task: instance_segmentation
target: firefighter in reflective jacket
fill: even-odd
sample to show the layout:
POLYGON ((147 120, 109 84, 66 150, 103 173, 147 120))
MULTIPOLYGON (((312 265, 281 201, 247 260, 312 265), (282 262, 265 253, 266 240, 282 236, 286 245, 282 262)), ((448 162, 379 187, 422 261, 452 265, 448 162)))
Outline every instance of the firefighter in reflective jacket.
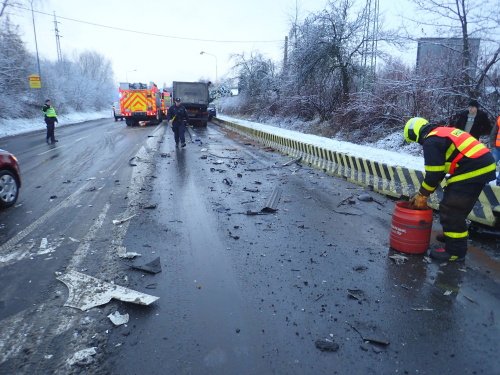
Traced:
POLYGON ((404 139, 409 142, 417 142, 423 146, 425 169, 425 177, 418 192, 410 200, 410 205, 417 210, 427 208, 427 197, 434 192, 444 178, 446 178, 446 185, 442 199, 439 206, 440 221, 443 228, 443 237, 437 239, 445 242, 445 247, 431 250, 429 255, 433 258, 442 261, 464 261, 467 250, 467 243, 468 233, 466 219, 473 208, 484 186, 490 181, 495 179, 496 164, 493 156, 486 146, 464 131, 451 127, 443 127, 429 124, 424 118, 414 117, 407 122, 404 129, 404 139))

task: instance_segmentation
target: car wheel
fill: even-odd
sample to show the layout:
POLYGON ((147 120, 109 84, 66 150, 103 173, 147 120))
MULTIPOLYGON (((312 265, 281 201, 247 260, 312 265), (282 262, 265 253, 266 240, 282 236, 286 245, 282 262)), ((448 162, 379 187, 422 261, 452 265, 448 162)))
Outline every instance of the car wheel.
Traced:
POLYGON ((132 126, 134 125, 134 121, 131 119, 126 119, 126 125, 128 126, 132 126))
POLYGON ((17 200, 19 191, 19 184, 13 173, 7 170, 0 170, 0 207, 4 208, 14 205, 17 200))

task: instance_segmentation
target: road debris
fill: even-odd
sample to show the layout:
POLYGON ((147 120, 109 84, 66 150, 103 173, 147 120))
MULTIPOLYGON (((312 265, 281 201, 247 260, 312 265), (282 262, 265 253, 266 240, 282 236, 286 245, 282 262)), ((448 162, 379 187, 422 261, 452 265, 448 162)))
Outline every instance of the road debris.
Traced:
POLYGON ((420 307, 416 307, 411 309, 414 311, 434 311, 434 309, 430 308, 420 307))
POLYGON ((365 296, 363 291, 359 289, 347 289, 348 295, 351 298, 360 301, 364 299, 364 295, 365 296))
POLYGON ((130 268, 143 271, 154 274, 156 274, 162 271, 160 259, 160 257, 157 257, 152 261, 142 265, 130 265, 130 268))
POLYGON ((335 352, 339 349, 339 345, 332 340, 328 339, 319 339, 315 341, 315 347, 321 351, 334 352, 335 352))
POLYGON ((244 186, 243 191, 254 193, 258 193, 259 191, 260 190, 256 188, 254 189, 245 187, 244 186))
POLYGON ((77 352, 73 354, 73 356, 67 360, 67 363, 71 366, 76 365, 81 366, 85 366, 93 362, 94 360, 93 356, 97 353, 96 351, 97 347, 92 347, 90 348, 84 349, 77 352))
POLYGON ((364 341, 372 343, 386 346, 390 344, 390 342, 384 333, 376 326, 372 324, 357 321, 352 324, 346 323, 359 334, 364 341))
POLYGON ((265 207, 261 210, 261 212, 272 213, 276 212, 278 210, 277 207, 278 204, 282 194, 282 190, 280 187, 276 186, 273 190, 273 191, 267 202, 265 207))
POLYGON ((135 156, 129 159, 129 166, 136 166, 138 165, 132 162, 136 157, 135 156))
POLYGON ((240 160, 244 160, 244 158, 240 157, 233 157, 217 155, 212 153, 208 152, 209 155, 219 158, 215 164, 221 164, 225 163, 221 160, 219 159, 225 159, 240 160))
POLYGON ((67 300, 63 306, 76 308, 85 311, 94 307, 106 304, 114 298, 125 302, 129 302, 142 305, 149 305, 160 298, 139 292, 101 280, 85 274, 73 270, 61 276, 57 277, 57 280, 61 281, 67 286, 69 291, 67 300))
POLYGON ((113 312, 115 313, 110 314, 107 316, 115 326, 119 326, 128 323, 129 319, 129 314, 121 314, 117 311, 113 312))
POLYGON ((230 178, 224 178, 223 181, 223 183, 229 186, 232 186, 233 182, 230 178))
POLYGON ((143 209, 155 209, 157 208, 157 204, 151 204, 143 206, 143 209))
POLYGON ((369 268, 363 265, 359 265, 354 267, 353 266, 353 270, 359 272, 364 271, 368 269, 369 268))
POLYGON ((351 195, 345 198, 337 204, 337 208, 338 207, 347 203, 348 204, 354 204, 356 203, 353 198, 354 196, 355 195, 351 195))
POLYGON ((121 258, 128 259, 133 259, 133 258, 141 256, 141 254, 136 252, 121 252, 117 255, 121 258))
POLYGON ((123 223, 131 219, 137 215, 135 214, 127 218, 119 220, 114 219, 112 222, 114 225, 118 225, 123 223))
POLYGON ((398 265, 404 264, 409 258, 403 255, 399 254, 393 254, 395 255, 390 255, 389 258, 391 259, 398 265))
POLYGON ((452 294, 454 292, 450 290, 446 290, 443 294, 444 296, 448 296, 452 294))

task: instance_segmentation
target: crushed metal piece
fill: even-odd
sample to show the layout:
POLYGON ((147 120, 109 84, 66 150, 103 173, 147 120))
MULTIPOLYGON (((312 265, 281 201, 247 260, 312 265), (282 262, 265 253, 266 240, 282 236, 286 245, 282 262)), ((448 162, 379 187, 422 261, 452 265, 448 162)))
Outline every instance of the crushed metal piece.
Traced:
POLYGON ((272 213, 278 211, 277 206, 281 197, 282 193, 282 189, 280 187, 276 186, 273 190, 273 191, 267 202, 265 207, 261 210, 261 212, 272 213))
POLYGON ((315 341, 315 347, 321 351, 335 352, 339 349, 339 345, 332 340, 328 339, 319 339, 315 341))
POLYGON ((140 270, 154 274, 161 272, 162 271, 161 267, 160 258, 159 256, 152 261, 143 265, 131 265, 130 267, 134 269, 140 270))
POLYGON ((149 305, 160 298, 139 292, 98 279, 76 271, 70 271, 56 279, 67 285, 69 291, 67 300, 64 306, 76 308, 85 311, 91 308, 105 304, 109 302, 114 298, 125 302, 129 302, 142 305, 149 305))
POLYGON ((354 329, 361 337, 364 341, 376 344, 385 345, 385 346, 390 344, 390 342, 386 336, 377 326, 370 324, 362 322, 354 322, 354 324, 348 323, 350 327, 354 329))

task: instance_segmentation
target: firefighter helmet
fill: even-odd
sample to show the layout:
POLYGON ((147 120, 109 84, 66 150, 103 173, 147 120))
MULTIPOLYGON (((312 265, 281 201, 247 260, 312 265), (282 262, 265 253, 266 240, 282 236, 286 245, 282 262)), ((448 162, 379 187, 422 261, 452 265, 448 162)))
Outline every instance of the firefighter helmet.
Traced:
POLYGON ((420 117, 414 117, 407 121, 404 128, 404 139, 408 142, 418 142, 421 128, 429 122, 425 119, 420 117))

